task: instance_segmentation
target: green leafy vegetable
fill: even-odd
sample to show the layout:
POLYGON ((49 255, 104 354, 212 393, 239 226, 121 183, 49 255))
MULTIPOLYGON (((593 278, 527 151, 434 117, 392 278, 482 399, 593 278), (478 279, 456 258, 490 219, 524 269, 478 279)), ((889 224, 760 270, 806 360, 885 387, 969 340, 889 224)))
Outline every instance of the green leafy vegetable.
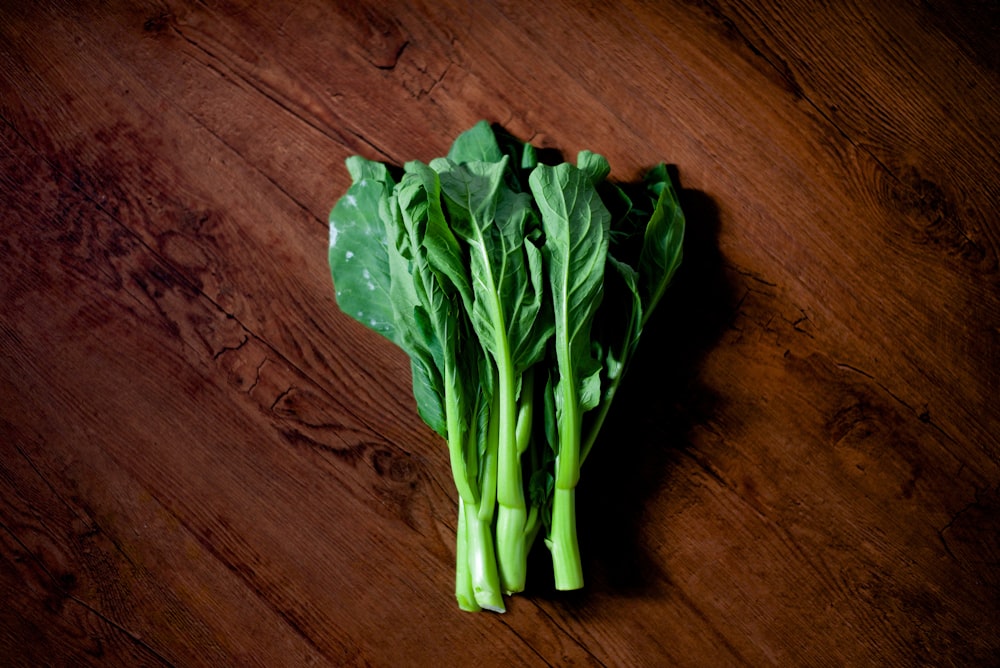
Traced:
POLYGON ((406 164, 401 171, 354 155, 346 163, 353 182, 331 211, 329 260, 339 309, 402 348, 410 356, 414 396, 421 419, 446 440, 458 497, 456 596, 461 609, 504 611, 503 595, 524 590, 528 553, 544 527, 557 590, 583 587, 583 568, 577 540, 575 491, 583 462, 593 446, 646 322, 680 265, 685 222, 669 176, 662 164, 651 170, 642 184, 630 187, 609 182, 610 166, 604 157, 588 151, 579 153, 576 164, 541 165, 535 149, 482 122, 458 137, 445 158, 406 164))

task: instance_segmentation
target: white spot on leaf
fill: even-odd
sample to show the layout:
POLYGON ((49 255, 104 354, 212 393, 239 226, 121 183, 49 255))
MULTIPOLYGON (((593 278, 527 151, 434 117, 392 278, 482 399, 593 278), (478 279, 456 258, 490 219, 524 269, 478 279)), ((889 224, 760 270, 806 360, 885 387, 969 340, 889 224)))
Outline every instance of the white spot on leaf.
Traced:
POLYGON ((332 249, 336 244, 339 232, 332 222, 329 227, 330 237, 329 245, 332 249))
POLYGON ((354 253, 351 251, 347 251, 345 254, 345 259, 348 260, 352 259, 354 257, 354 253))

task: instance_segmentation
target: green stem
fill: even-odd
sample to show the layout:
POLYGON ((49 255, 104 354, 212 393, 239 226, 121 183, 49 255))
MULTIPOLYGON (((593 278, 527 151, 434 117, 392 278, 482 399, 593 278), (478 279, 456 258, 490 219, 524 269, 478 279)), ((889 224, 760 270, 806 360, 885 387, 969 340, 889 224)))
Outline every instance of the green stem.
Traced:
POLYGON ((583 585, 582 566, 578 543, 576 523, 575 489, 579 479, 581 418, 576 389, 570 379, 574 378, 573 374, 560 369, 562 377, 561 386, 563 401, 558 419, 559 435, 559 449, 556 459, 556 473, 551 531, 548 543, 552 557, 556 589, 561 590, 580 589, 583 585))
POLYGON ((610 409, 610 405, 614 395, 612 393, 607 399, 600 404, 594 415, 594 419, 590 423, 590 427, 586 437, 582 442, 580 460, 582 465, 586 460, 593 446, 610 409))
POLYGON ((478 515, 481 520, 491 524, 496 504, 499 443, 499 421, 498 398, 495 391, 492 400, 486 437, 487 441, 483 452, 479 471, 480 481, 480 499, 478 515))
POLYGON ((552 558, 555 586, 557 590, 575 590, 583 587, 582 564, 578 544, 576 524, 575 487, 567 489, 557 486, 554 491, 553 512, 550 536, 548 542, 552 558))
POLYGON ((482 608, 496 612, 505 612, 494 549, 490 522, 481 520, 478 508, 474 505, 465 505, 465 513, 469 578, 475 602, 482 608))
POLYGON ((525 529, 525 538, 529 551, 535 540, 539 531, 542 526, 541 508, 537 505, 532 505, 528 513, 525 529))
POLYGON ((593 417, 589 422, 589 430, 586 436, 581 443, 580 454, 580 466, 584 463, 592 448, 607 416, 609 413, 613 400, 617 393, 618 386, 624 373, 620 373, 616 378, 612 379, 612 385, 605 393, 605 398, 599 405, 596 410, 591 413, 593 417))
POLYGON ((460 495, 458 502, 458 515, 456 537, 456 570, 455 591, 458 605, 461 610, 475 612, 480 611, 481 607, 476 600, 473 588, 471 571, 470 567, 465 503, 460 495))
POLYGON ((574 375, 560 370, 562 379, 559 384, 563 394, 563 402, 557 417, 558 423, 558 430, 559 448, 556 459, 556 479, 555 483, 557 488, 570 489, 574 488, 578 482, 580 470, 581 430, 581 417, 576 389, 572 383, 574 375))
MULTIPOLYGON (((516 398, 516 380, 510 358, 507 354, 505 360, 498 363, 500 404, 499 449, 497 489, 498 512, 497 521, 497 556, 502 584, 507 594, 523 591, 525 586, 527 565, 527 545, 525 535, 527 514, 520 458, 522 450, 518 441, 519 432, 518 425, 520 416, 516 398)), ((503 337, 501 352, 507 353, 507 340, 503 337)))

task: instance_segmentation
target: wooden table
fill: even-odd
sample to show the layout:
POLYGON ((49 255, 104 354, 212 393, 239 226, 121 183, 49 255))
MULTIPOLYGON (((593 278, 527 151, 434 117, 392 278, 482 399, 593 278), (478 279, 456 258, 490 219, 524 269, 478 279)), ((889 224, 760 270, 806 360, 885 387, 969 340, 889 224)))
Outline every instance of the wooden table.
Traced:
POLYGON ((1000 273, 1000 12, 992 2, 451 2, 5 2, 0 12, 0 254, 0 663, 12 666, 588 665, 971 666, 1000 664, 1000 273), (353 153, 396 164, 443 155, 454 136, 482 118, 567 157, 586 147, 609 157, 614 177, 628 182, 659 160, 676 166, 689 223, 684 269, 652 324, 578 490, 586 588, 572 595, 553 591, 544 546, 531 557, 528 591, 509 600, 507 615, 462 613, 453 601, 456 496, 443 443, 416 416, 405 355, 338 311, 326 263, 328 211, 350 182, 342 161, 353 153))

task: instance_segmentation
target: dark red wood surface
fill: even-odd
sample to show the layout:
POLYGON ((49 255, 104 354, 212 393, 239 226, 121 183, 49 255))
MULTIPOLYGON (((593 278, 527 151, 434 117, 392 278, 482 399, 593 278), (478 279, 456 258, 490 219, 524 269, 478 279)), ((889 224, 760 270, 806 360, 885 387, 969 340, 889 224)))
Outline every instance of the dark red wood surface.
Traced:
POLYGON ((0 662, 6 665, 594 665, 967 666, 1000 664, 1000 273, 1000 59, 996 3, 763 2, 307 2, 7 2, 0 11, 0 662), (579 510, 586 589, 570 595, 553 591, 544 547, 531 557, 528 591, 510 600, 507 615, 462 613, 452 600, 456 497, 444 446, 415 413, 404 354, 337 311, 326 261, 326 214, 350 181, 342 162, 353 153, 394 163, 443 155, 454 136, 482 117, 569 157, 585 147, 608 156, 616 177, 628 181, 659 160, 675 165, 689 222, 685 266, 654 321, 579 486, 579 510))

